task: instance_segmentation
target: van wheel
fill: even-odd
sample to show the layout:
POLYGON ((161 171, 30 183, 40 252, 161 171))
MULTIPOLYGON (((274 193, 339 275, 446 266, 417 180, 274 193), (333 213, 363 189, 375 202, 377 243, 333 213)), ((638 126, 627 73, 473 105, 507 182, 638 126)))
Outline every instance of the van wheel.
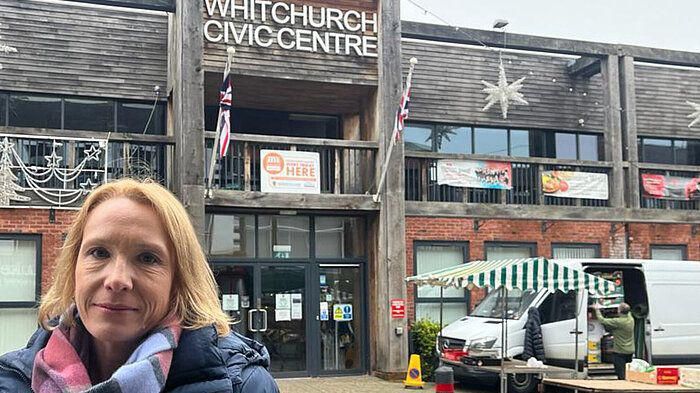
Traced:
POLYGON ((512 374, 508 376, 508 384, 509 392, 520 393, 531 393, 536 392, 537 386, 540 382, 539 378, 532 374, 512 374))

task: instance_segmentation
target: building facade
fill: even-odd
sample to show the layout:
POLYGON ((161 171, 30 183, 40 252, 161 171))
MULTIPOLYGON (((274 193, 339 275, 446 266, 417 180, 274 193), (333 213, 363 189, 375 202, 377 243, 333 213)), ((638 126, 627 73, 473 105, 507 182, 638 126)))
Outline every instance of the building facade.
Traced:
MULTIPOLYGON (((36 304, 50 283, 57 254, 77 206, 93 186, 123 176, 155 179, 171 189, 187 207, 220 287, 222 307, 233 316, 235 330, 266 343, 272 357, 272 371, 278 377, 368 373, 391 377, 405 373, 410 321, 425 317, 436 319, 438 292, 405 286, 405 276, 478 259, 541 255, 551 257, 611 257, 700 259, 696 225, 700 224, 695 180, 700 169, 700 149, 688 116, 694 110, 685 101, 700 102, 700 54, 509 34, 506 49, 500 33, 400 21, 398 0, 286 2, 220 1, 177 1, 169 12, 46 0, 0 1, 0 43, 15 49, 0 55, 0 347, 3 352, 22 344, 36 325, 36 304), (417 57, 408 123, 389 161, 386 184, 377 201, 373 198, 388 146, 409 58, 417 57), (227 155, 210 166, 218 133, 219 93, 229 46, 236 49, 232 68, 231 139, 227 155), (484 82, 497 82, 500 63, 510 82, 525 77, 521 91, 529 104, 510 106, 506 117, 497 104, 484 112, 484 82), (476 168, 498 169, 502 175, 481 185, 458 183, 476 168), (286 176, 274 178, 282 160, 304 162, 286 176), (392 313, 390 304, 404 301, 408 314, 392 313), (311 192, 292 188, 309 180, 311 192)), ((480 292, 446 291, 445 322, 466 314, 480 299, 480 292)))

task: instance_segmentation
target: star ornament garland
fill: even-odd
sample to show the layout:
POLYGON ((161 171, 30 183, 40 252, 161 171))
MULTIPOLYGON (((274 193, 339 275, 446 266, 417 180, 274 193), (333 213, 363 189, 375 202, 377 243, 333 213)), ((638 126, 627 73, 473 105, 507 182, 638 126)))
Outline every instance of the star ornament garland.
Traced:
POLYGON ((688 129, 692 127, 696 124, 700 123, 700 104, 695 103, 690 101, 686 101, 686 103, 692 107, 695 112, 687 116, 688 118, 692 118, 693 119, 691 122, 688 126, 688 129))
POLYGON ((523 87, 522 83, 525 79, 525 76, 512 83, 508 84, 502 60, 499 60, 499 77, 498 84, 496 85, 482 80, 481 82, 486 86, 482 91, 488 95, 484 100, 489 102, 482 108, 482 111, 486 111, 494 105, 494 104, 499 103, 501 108, 503 119, 507 119, 507 114, 510 103, 528 105, 528 102, 524 99, 524 95, 518 91, 523 87))

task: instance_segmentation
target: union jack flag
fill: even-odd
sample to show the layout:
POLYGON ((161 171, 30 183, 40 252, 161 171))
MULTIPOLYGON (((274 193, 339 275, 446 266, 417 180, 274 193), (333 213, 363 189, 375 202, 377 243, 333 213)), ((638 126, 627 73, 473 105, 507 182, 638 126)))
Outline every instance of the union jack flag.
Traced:
POLYGON ((232 86, 230 74, 227 74, 220 89, 219 101, 220 105, 219 112, 219 139, 220 143, 219 148, 219 157, 223 158, 226 154, 229 146, 231 129, 230 116, 232 101, 232 86))
POLYGON ((397 141, 401 138, 401 134, 403 130, 405 125, 405 121, 408 117, 409 113, 409 108, 411 88, 411 82, 410 78, 407 78, 407 82, 405 90, 402 95, 399 108, 397 111, 395 123, 396 134, 395 135, 397 141))

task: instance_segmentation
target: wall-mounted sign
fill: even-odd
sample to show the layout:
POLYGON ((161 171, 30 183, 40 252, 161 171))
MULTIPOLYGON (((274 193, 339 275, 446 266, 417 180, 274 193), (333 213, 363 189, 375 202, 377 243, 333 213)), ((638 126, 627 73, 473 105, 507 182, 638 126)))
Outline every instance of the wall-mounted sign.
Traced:
POLYGON ((405 299, 392 299, 390 303, 391 311, 391 315, 392 319, 402 319, 406 318, 405 299))
POLYGON ((458 160, 439 160, 437 167, 437 178, 438 184, 459 187, 496 189, 511 189, 512 170, 511 163, 507 162, 478 161, 458 160))
POLYGON ((376 13, 352 10, 342 10, 338 8, 298 4, 281 1, 239 0, 205 0, 206 14, 210 19, 206 20, 203 27, 205 39, 210 42, 231 45, 245 45, 259 47, 271 47, 308 52, 369 57, 377 57, 378 18, 376 13))
POLYGON ((291 245, 273 245, 273 258, 285 259, 289 259, 291 255, 291 245))
POLYGON ((608 200, 608 178, 607 174, 601 173, 577 172, 567 171, 543 171, 541 176, 542 184, 542 190, 545 195, 555 197, 608 200))
POLYGON ((336 321, 351 321, 353 318, 353 309, 352 304, 334 304, 333 307, 333 319, 336 321))
POLYGON ((320 160, 319 153, 313 152, 307 152, 276 150, 261 150, 260 154, 261 176, 261 191, 275 193, 293 193, 320 194, 320 160))

